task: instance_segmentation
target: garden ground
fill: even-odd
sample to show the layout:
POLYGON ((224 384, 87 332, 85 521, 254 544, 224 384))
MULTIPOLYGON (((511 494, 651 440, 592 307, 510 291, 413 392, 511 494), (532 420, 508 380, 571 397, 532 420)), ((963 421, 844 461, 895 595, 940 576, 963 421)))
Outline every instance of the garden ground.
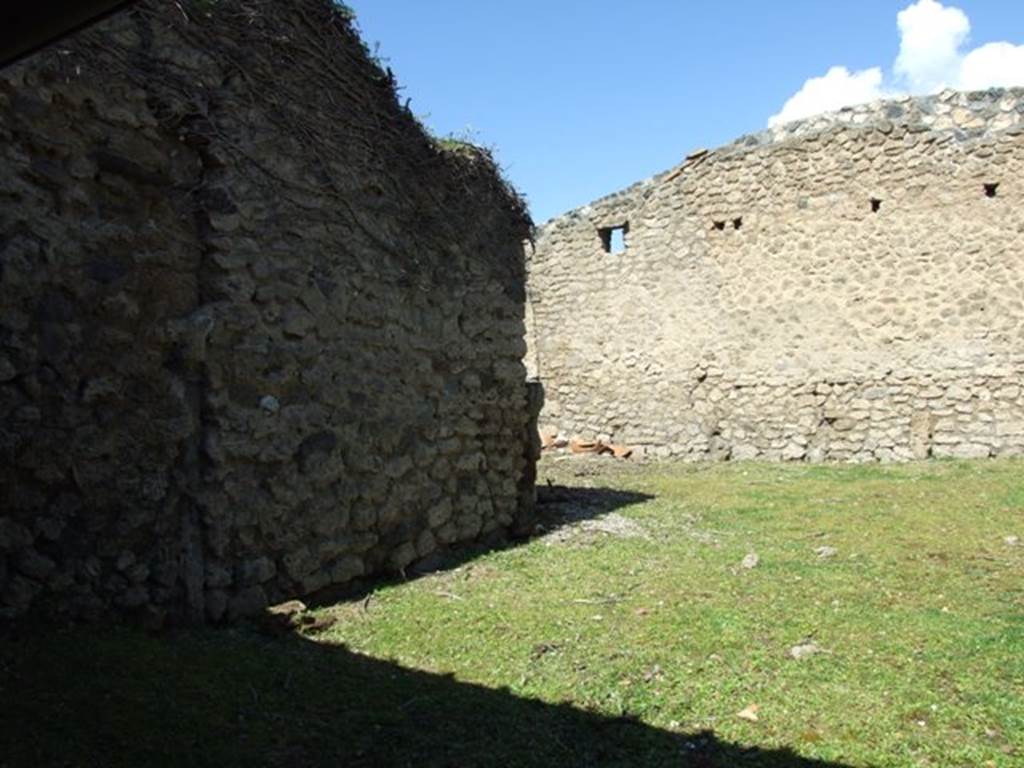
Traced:
POLYGON ((515 547, 460 558, 434 574, 376 586, 357 598, 293 616, 289 629, 255 627, 161 632, 98 626, 43 631, 22 627, 0 639, 0 766, 44 765, 647 766, 1024 766, 1024 461, 935 462, 897 466, 707 465, 626 463, 608 459, 547 457, 540 466, 543 525, 534 538, 515 547))

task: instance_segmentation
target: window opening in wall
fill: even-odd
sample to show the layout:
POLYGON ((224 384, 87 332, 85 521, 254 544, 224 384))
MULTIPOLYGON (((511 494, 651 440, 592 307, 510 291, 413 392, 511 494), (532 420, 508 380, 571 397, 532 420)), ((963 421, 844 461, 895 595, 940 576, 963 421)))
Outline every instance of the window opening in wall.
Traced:
POLYGON ((875 198, 871 198, 870 203, 872 212, 877 214, 880 210, 882 205, 882 200, 875 198))
POLYGON ((985 183, 984 186, 984 191, 987 198, 993 198, 997 196, 997 191, 1000 183, 985 183))
POLYGON ((613 255, 623 253, 626 249, 626 236, 629 230, 628 222, 618 226, 603 228, 599 230, 603 248, 605 252, 613 255))
POLYGON ((713 221, 713 228, 718 231, 724 231, 726 223, 725 221, 713 221))
POLYGON ((742 217, 738 217, 733 220, 733 228, 736 230, 740 230, 743 224, 743 220, 742 217))

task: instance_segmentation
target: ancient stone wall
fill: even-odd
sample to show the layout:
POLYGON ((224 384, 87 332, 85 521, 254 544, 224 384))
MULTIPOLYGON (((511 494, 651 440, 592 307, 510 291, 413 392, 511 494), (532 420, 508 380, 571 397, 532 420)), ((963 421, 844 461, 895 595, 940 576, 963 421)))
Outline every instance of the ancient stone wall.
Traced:
POLYGON ((531 433, 524 366, 524 241, 530 226, 519 199, 504 186, 487 156, 469 148, 441 150, 396 99, 391 76, 370 60, 343 9, 325 0, 185 2, 151 0, 2 74, 0 94, 0 617, 39 611, 92 616, 113 607, 218 620, 373 573, 402 570, 457 542, 496 538, 528 524, 532 500, 531 433))
POLYGON ((549 222, 542 229, 528 267, 532 340, 528 363, 547 391, 541 427, 550 434, 625 443, 647 455, 704 458, 870 461, 949 456, 978 457, 1024 454, 1024 90, 942 95, 860 107, 751 136, 716 151, 696 153, 666 173, 549 222), (625 250, 614 246, 624 232, 625 250))

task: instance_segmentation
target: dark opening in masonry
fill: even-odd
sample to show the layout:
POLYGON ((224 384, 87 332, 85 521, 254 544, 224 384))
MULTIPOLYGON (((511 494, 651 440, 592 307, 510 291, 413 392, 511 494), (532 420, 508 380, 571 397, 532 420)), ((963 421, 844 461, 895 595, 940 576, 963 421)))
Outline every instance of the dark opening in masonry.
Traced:
POLYGON ((605 252, 611 254, 620 254, 626 250, 626 236, 629 230, 628 222, 621 225, 599 229, 602 245, 605 252))
POLYGON ((713 221, 713 229, 720 231, 724 231, 726 223, 725 221, 713 221))
POLYGON ((870 203, 872 212, 877 214, 880 210, 882 205, 882 200, 875 198, 871 198, 870 203))
POLYGON ((742 217, 738 217, 734 219, 732 223, 735 230, 740 230, 743 224, 743 220, 742 217))
POLYGON ((999 183, 985 183, 984 186, 984 191, 987 198, 993 198, 997 196, 998 186, 999 188, 999 183))

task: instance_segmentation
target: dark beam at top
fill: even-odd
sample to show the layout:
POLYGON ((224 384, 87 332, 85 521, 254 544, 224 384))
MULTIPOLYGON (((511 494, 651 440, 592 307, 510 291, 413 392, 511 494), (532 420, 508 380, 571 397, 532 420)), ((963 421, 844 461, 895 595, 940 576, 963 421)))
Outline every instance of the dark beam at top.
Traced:
POLYGON ((136 0, 36 0, 30 3, 19 0, 5 0, 0 11, 0 69, 36 51, 133 3, 136 0))

